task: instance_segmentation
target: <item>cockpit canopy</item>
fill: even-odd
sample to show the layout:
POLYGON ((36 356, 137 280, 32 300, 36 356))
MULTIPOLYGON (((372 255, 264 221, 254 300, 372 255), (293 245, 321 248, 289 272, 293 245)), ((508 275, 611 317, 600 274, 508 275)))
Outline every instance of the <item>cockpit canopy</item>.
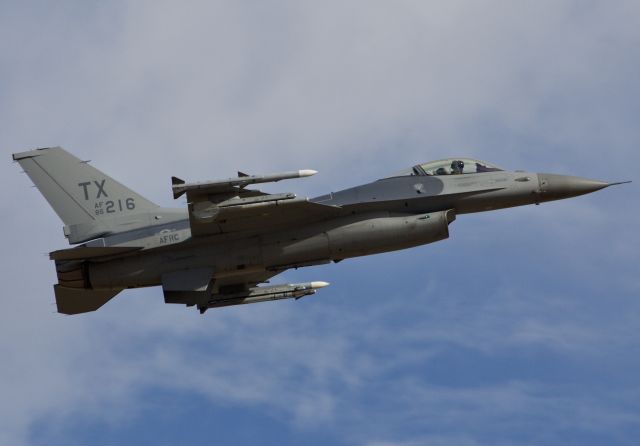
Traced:
POLYGON ((409 169, 399 172, 392 176, 406 176, 411 175, 430 176, 465 174, 472 174, 500 171, 504 170, 489 163, 478 160, 466 158, 449 158, 430 162, 423 164, 419 164, 409 169))

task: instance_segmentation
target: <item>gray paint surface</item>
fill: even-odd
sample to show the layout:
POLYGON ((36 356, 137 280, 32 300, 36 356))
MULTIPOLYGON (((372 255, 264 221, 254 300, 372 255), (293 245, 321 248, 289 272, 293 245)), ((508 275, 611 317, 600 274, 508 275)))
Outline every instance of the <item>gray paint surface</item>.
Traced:
POLYGON ((297 197, 293 194, 266 194, 258 190, 248 189, 247 185, 310 176, 317 172, 308 170, 261 176, 240 175, 235 179, 190 183, 173 177, 174 198, 187 195, 188 209, 162 208, 57 146, 13 154, 65 224, 65 233, 70 243, 87 242, 74 248, 50 253, 59 277, 55 292, 59 313, 73 314, 96 310, 125 288, 162 286, 166 302, 196 306, 203 313, 210 308, 301 296, 316 293, 312 286, 285 285, 264 287, 258 285, 288 269, 340 261, 344 259, 398 250, 440 241, 449 237, 448 225, 460 214, 487 211, 573 197, 608 187, 610 183, 563 175, 494 170, 480 173, 466 173, 460 160, 451 158, 452 174, 428 174, 418 165, 405 173, 311 199, 297 197))

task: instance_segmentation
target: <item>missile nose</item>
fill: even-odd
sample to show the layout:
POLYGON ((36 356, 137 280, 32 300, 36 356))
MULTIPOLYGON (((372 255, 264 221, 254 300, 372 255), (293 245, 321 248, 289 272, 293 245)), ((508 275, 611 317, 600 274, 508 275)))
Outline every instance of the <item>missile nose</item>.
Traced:
POLYGON ((538 174, 540 189, 540 193, 544 201, 563 199, 590 193, 607 187, 612 185, 606 182, 578 177, 573 176, 542 173, 538 174))
POLYGON ((316 289, 323 288, 330 285, 328 282, 322 281, 315 281, 310 283, 310 287, 313 289, 316 289))

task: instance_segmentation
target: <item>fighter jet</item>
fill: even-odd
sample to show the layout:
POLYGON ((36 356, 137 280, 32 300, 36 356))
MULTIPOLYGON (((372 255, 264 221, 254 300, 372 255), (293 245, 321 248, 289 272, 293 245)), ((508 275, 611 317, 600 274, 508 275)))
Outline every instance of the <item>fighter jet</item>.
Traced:
POLYGON ((189 182, 172 177, 173 199, 186 196, 187 208, 165 208, 159 206, 59 147, 53 147, 13 154, 13 160, 18 162, 64 223, 64 234, 73 248, 50 252, 50 259, 55 262, 58 282, 54 287, 58 313, 73 314, 95 311, 124 289, 161 286, 165 302, 195 307, 202 313, 210 308, 308 296, 329 284, 323 281, 275 285, 268 284, 271 278, 289 269, 338 262, 345 259, 420 246, 449 238, 449 226, 458 215, 533 204, 583 195, 617 184, 563 175, 504 170, 487 162, 466 158, 452 158, 420 164, 370 183, 312 198, 300 198, 292 193, 269 194, 250 187, 255 184, 307 177, 318 173, 311 169, 267 175, 248 175, 239 171, 237 177, 203 182, 189 182))

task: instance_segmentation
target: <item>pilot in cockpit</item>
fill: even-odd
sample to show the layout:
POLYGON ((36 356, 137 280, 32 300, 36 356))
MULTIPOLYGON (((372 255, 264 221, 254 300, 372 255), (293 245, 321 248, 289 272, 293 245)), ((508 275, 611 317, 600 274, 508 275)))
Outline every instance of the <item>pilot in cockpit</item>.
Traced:
POLYGON ((454 175, 463 173, 464 166, 464 162, 460 160, 456 160, 451 163, 451 168, 453 176, 454 175))

